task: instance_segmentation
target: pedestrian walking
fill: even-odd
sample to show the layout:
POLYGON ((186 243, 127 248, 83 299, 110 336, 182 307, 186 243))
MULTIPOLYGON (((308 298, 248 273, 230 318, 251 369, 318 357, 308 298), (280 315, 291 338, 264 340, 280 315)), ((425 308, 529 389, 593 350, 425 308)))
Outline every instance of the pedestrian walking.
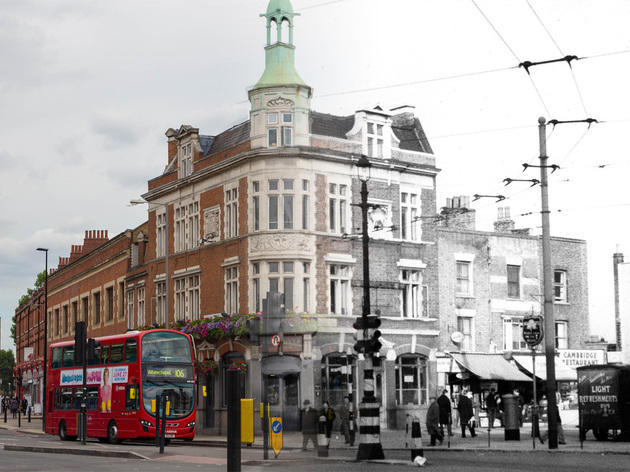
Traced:
POLYGON ((357 426, 352 409, 351 410, 350 408, 348 425, 349 429, 349 444, 350 446, 354 446, 355 438, 356 436, 357 426))
MULTIPOLYGON (((558 444, 562 445, 566 444, 564 433, 558 407, 555 407, 555 412, 557 424, 557 432, 558 444)), ((549 435, 549 431, 548 429, 541 434, 539 438, 541 443, 545 444, 544 443, 547 439, 549 435)), ((552 414, 549 410, 547 416, 549 422, 549 415, 552 414)))
POLYGON ((340 407, 338 411, 339 415, 338 415, 341 423, 340 428, 341 432, 344 436, 345 444, 350 444, 350 423, 349 425, 351 408, 350 400, 348 396, 344 396, 343 403, 340 407))
POLYGON ((466 438, 466 428, 468 428, 472 437, 476 436, 475 430, 474 419, 474 415, 473 404, 471 398, 472 394, 471 392, 469 397, 467 392, 465 392, 460 395, 458 403, 461 430, 462 438, 466 438))
POLYGON ((439 420, 440 415, 439 406, 437 402, 434 396, 430 398, 430 405, 427 411, 426 419, 426 423, 427 431, 430 436, 430 446, 436 446, 436 440, 439 440, 440 446, 443 442, 444 436, 442 431, 440 427, 439 420))
POLYGON ((302 448, 305 452, 307 450, 308 442, 312 441, 314 448, 317 449, 318 418, 318 413, 311 407, 310 400, 305 399, 303 403, 304 407, 301 412, 301 418, 303 438, 303 444, 302 448))
POLYGON ((320 416, 326 417, 326 437, 330 440, 334 422, 336 415, 333 408, 330 407, 328 401, 324 401, 322 411, 321 409, 320 416))
POLYGON ((491 388, 489 394, 485 398, 486 407, 488 418, 488 428, 491 429, 494 427, 494 421, 497 415, 497 395, 495 392, 494 388, 491 388))
POLYGON ((459 417, 458 402, 460 395, 461 397, 461 392, 460 394, 453 395, 451 398, 451 403, 452 407, 451 412, 452 426, 456 427, 459 425, 460 421, 459 417))
POLYGON ((12 418, 15 419, 17 414, 18 405, 18 401, 17 398, 14 397, 11 402, 11 407, 10 407, 12 415, 12 418))
POLYGON ((447 395, 448 391, 444 389, 441 396, 437 400, 439 408, 439 422, 441 427, 447 426, 447 431, 449 436, 453 436, 451 426, 451 412, 452 414, 451 402, 447 395))

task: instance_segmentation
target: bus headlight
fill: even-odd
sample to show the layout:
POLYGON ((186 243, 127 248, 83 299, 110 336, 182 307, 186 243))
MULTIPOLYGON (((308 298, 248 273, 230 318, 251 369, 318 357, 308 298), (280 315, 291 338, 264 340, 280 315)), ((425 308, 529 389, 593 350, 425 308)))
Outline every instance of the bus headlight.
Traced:
POLYGON ((186 426, 190 428, 194 427, 196 423, 194 421, 189 423, 186 426))
POLYGON ((153 423, 152 423, 148 421, 140 419, 139 421, 141 424, 144 431, 147 432, 149 427, 154 427, 153 423))

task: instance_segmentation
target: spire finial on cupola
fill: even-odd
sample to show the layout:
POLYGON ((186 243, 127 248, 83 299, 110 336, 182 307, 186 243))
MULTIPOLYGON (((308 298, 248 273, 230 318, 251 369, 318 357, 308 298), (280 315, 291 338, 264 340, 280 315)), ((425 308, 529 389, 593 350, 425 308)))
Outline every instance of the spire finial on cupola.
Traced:
POLYGON ((294 17, 300 15, 293 10, 290 0, 270 0, 266 13, 259 15, 266 18, 267 35, 266 56, 266 63, 263 75, 254 88, 282 85, 296 85, 307 86, 301 78, 295 69, 294 58, 295 47, 293 43, 293 37, 294 17), (288 38, 283 37, 283 24, 288 24, 288 38), (272 31, 272 27, 276 27, 275 36, 272 31))

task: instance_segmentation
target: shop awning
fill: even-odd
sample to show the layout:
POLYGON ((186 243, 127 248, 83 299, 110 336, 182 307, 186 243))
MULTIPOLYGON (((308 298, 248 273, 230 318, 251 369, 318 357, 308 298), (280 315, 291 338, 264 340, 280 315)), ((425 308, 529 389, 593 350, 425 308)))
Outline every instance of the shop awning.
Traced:
POLYGON ((450 356, 463 368, 484 380, 528 381, 532 379, 522 373, 513 365, 504 358, 503 354, 469 353, 449 353, 450 356))
MULTIPOLYGON (((569 367, 560 359, 556 356, 554 364, 555 366, 556 381, 577 381, 577 372, 573 369, 569 367)), ((544 355, 537 355, 535 358, 536 376, 542 380, 547 380, 546 363, 546 359, 544 355)), ((531 355, 513 355, 513 359, 526 371, 531 374, 533 371, 532 359, 531 355)))

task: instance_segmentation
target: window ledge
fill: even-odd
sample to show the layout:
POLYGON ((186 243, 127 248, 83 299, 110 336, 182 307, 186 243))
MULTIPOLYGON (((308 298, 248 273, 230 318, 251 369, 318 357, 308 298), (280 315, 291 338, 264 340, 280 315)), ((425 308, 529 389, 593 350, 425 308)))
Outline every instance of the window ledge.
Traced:
POLYGON ((476 298, 474 295, 468 294, 464 294, 458 293, 454 296, 457 298, 473 299, 476 298))
POLYGON ((568 306, 571 304, 567 301, 554 301, 554 305, 560 305, 568 306))
POLYGON ((391 316, 381 316, 380 318, 384 320, 399 321, 408 321, 433 322, 438 321, 438 318, 432 317, 419 317, 413 318, 413 317, 391 316))

